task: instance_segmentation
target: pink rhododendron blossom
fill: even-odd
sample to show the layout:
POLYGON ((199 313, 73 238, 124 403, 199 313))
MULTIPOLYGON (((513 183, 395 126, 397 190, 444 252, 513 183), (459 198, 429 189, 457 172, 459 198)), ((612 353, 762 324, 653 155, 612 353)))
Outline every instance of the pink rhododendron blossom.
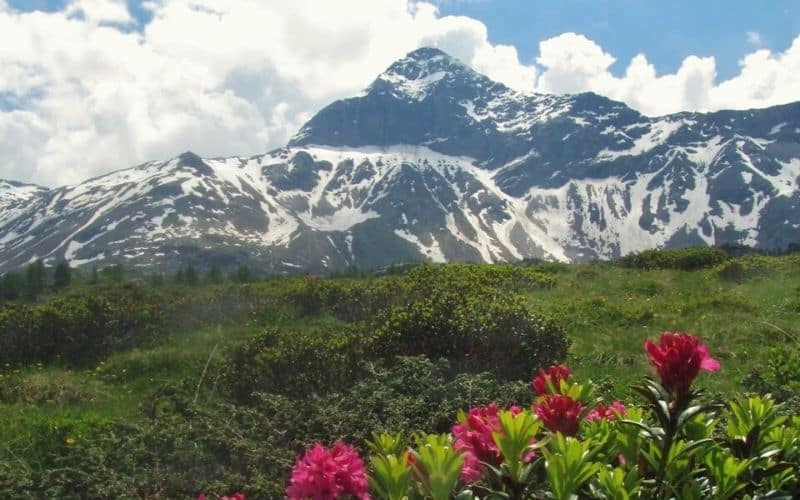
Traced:
POLYGON ((697 337, 684 333, 663 332, 660 337, 658 345, 647 339, 644 346, 651 363, 655 366, 663 387, 674 394, 680 394, 688 391, 691 384, 701 370, 713 372, 720 370, 720 363, 709 356, 707 345, 701 344, 697 337))
POLYGON ((481 477, 483 467, 475 454, 467 451, 464 456, 464 461, 460 477, 466 483, 474 483, 481 477))
POLYGON ((551 391, 548 386, 548 382, 558 391, 561 381, 569 380, 571 373, 567 366, 562 364, 560 365, 552 365, 545 370, 540 368, 539 370, 539 374, 532 380, 531 385, 534 391, 538 396, 542 396, 551 393, 551 391))
MULTIPOLYGON (((466 419, 452 427, 452 433, 455 439, 454 449, 464 452, 465 456, 464 463, 462 467, 461 479, 468 484, 474 482, 480 477, 482 470, 481 462, 499 465, 504 458, 494 442, 493 433, 503 432, 499 417, 500 410, 494 402, 484 407, 475 407, 470 409, 466 419)), ((513 406, 508 409, 514 415, 518 415, 523 410, 518 406, 513 406)), ((536 455, 530 454, 525 458, 532 460, 536 455)))
POLYGON ((343 486, 345 493, 352 495, 360 499, 364 499, 369 498, 368 491, 368 481, 363 462, 356 450, 352 447, 338 441, 334 446, 331 451, 334 460, 337 464, 339 469, 338 475, 338 479, 343 486))
POLYGON ((543 396, 541 400, 534 404, 533 408, 536 414, 550 431, 555 432, 560 432, 565 435, 574 435, 577 433, 579 424, 579 416, 583 408, 582 404, 568 396, 557 394, 543 396))
POLYGON ((357 453, 351 446, 338 442, 330 450, 326 450, 321 444, 317 444, 310 449, 296 462, 292 472, 290 483, 286 490, 286 494, 291 500, 310 499, 333 499, 350 495, 362 500, 369 499, 367 478, 363 462, 357 453))
POLYGON ((453 426, 451 431, 455 439, 453 448, 465 453, 465 457, 461 477, 464 482, 471 483, 479 478, 482 468, 479 462, 485 462, 498 465, 502 460, 502 456, 495 443, 491 433, 501 431, 501 426, 498 415, 499 409, 496 404, 492 403, 484 407, 477 407, 471 408, 465 420, 453 426))
POLYGON ((615 400, 611 405, 607 406, 599 404, 586 415, 585 419, 586 421, 601 420, 614 420, 619 415, 624 417, 627 413, 627 408, 620 402, 615 400))

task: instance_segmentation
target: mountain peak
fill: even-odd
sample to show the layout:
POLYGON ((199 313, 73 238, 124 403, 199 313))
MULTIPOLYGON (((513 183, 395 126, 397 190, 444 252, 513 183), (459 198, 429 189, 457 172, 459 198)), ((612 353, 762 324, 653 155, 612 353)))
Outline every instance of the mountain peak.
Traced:
POLYGON ((452 57, 440 49, 429 47, 422 47, 409 53, 403 58, 395 62, 380 75, 367 90, 380 92, 389 91, 397 97, 413 100, 421 100, 428 96, 443 80, 485 78, 460 61, 452 57))
POLYGON ((447 58, 452 60, 453 58, 448 54, 444 51, 438 48, 434 47, 421 47, 408 53, 406 56, 407 59, 411 59, 419 61, 424 61, 437 58, 447 58))
POLYGON ((440 49, 432 47, 422 47, 410 52, 404 57, 394 62, 384 73, 393 73, 402 74, 410 78, 418 78, 420 74, 428 73, 437 71, 456 72, 470 69, 465 64, 440 49))

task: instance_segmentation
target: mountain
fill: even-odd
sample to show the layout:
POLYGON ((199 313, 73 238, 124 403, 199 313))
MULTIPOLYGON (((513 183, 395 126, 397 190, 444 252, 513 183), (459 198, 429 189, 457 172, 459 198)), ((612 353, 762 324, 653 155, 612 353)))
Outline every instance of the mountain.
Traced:
POLYGON ((49 189, 0 180, 0 269, 15 268, 37 258, 67 258, 76 266, 121 262, 131 266, 171 270, 182 264, 233 266, 244 263, 262 271, 327 270, 353 265, 372 267, 415 260, 508 261, 527 257, 562 260, 608 259, 647 248, 698 245, 744 244, 767 248, 784 248, 800 239, 800 102, 758 110, 687 113, 648 118, 618 102, 590 93, 560 96, 517 92, 480 74, 435 48, 422 48, 389 66, 360 96, 333 102, 306 123, 285 147, 259 156, 203 159, 189 152, 171 160, 146 163, 71 186, 49 189))

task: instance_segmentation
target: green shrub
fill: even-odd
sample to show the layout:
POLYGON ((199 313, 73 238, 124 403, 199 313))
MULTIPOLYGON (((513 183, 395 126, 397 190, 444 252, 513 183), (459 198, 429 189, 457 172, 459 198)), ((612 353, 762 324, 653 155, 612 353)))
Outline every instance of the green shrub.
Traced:
POLYGON ((565 358, 568 344, 562 328, 551 319, 531 311, 523 297, 474 291, 467 294, 457 290, 441 290, 403 306, 393 308, 378 327, 377 354, 425 355, 432 358, 446 357, 456 365, 470 372, 488 371, 506 379, 525 378, 539 367, 565 358))
POLYGON ((742 381, 743 385, 752 391, 763 394, 771 394, 779 400, 786 402, 788 408, 796 414, 800 411, 800 350, 792 345, 783 347, 771 349, 767 361, 762 367, 752 370, 742 381))
POLYGON ((91 294, 60 296, 46 303, 36 304, 8 304, 0 307, 0 363, 23 364, 59 360, 71 365, 84 365, 116 350, 138 345, 151 340, 164 324, 164 309, 157 299, 150 301, 136 291, 122 289, 109 295, 91 294))
POLYGON ((384 278, 379 280, 340 282, 336 290, 329 297, 331 312, 337 319, 350 322, 366 321, 399 302, 404 294, 404 282, 398 279, 384 278))
POLYGON ((452 263, 445 265, 423 264, 412 269, 403 278, 413 299, 426 295, 434 290, 444 289, 455 291, 488 290, 486 289, 502 290, 506 292, 544 288, 552 288, 555 284, 555 279, 552 274, 540 271, 533 267, 527 267, 504 264, 485 265, 477 264, 452 263))
POLYGON ((773 269, 773 262, 767 257, 756 255, 749 255, 733 260, 729 261, 716 267, 716 273, 722 279, 728 281, 742 282, 754 278, 768 275, 773 269))
POLYGON ((249 341, 246 345, 234 348, 229 354, 230 360, 222 376, 223 384, 238 401, 248 401, 254 392, 276 393, 294 397, 311 393, 324 393, 342 389, 350 385, 359 377, 363 370, 364 349, 363 345, 367 340, 357 332, 329 330, 281 331, 270 329, 249 341))
POLYGON ((617 262, 619 266, 624 267, 650 270, 655 269, 676 269, 688 271, 711 268, 731 259, 723 250, 711 247, 695 247, 669 250, 663 249, 651 249, 621 257, 617 262))
POLYGON ((489 373, 453 375, 453 367, 446 359, 432 360, 424 356, 399 356, 384 363, 372 365, 366 375, 347 390, 312 398, 304 403, 309 407, 307 427, 304 433, 304 440, 329 439, 333 436, 361 444, 376 430, 396 429, 408 434, 420 431, 448 432, 452 423, 452 418, 460 409, 475 404, 486 404, 494 400, 510 404, 516 401, 532 401, 531 393, 527 382, 501 382, 489 373))

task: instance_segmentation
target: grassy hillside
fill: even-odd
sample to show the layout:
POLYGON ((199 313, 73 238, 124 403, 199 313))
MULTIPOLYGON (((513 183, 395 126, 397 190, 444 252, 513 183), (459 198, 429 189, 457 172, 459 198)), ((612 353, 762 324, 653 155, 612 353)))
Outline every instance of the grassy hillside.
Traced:
POLYGON ((722 372, 698 379, 711 398, 731 396, 756 387, 795 392, 797 371, 775 378, 776 353, 797 353, 800 330, 800 257, 753 257, 702 263, 693 270, 669 269, 671 262, 579 265, 544 264, 529 266, 481 265, 422 266, 400 276, 354 279, 279 278, 248 284, 150 286, 142 283, 74 286, 36 302, 0 304, 0 497, 20 496, 74 498, 122 496, 188 498, 200 491, 223 493, 240 488, 255 497, 279 497, 297 452, 313 441, 342 438, 361 446, 371 430, 448 431, 457 409, 491 401, 524 403, 532 398, 526 386, 538 367, 565 360, 581 378, 597 381, 608 398, 638 401, 628 386, 649 370, 642 345, 663 331, 685 331, 699 335, 722 363, 722 372))

